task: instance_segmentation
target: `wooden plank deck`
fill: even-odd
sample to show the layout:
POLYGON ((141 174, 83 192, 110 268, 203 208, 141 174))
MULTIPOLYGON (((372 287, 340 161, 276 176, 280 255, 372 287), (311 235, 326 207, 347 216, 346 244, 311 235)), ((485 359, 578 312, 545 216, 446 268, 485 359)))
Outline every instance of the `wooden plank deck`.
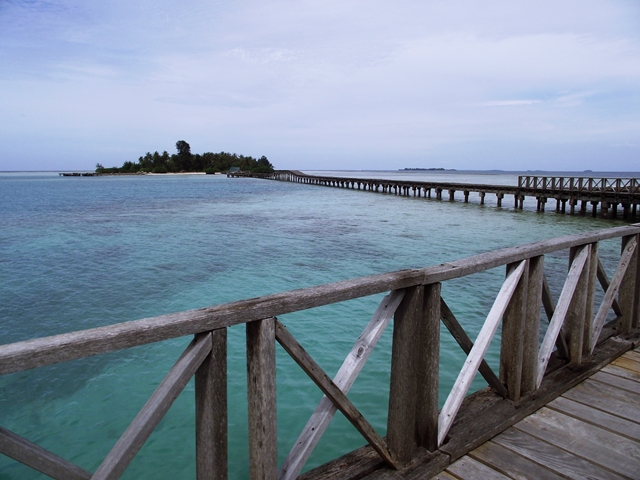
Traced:
POLYGON ((450 465, 432 479, 558 479, 562 478, 583 479, 640 479, 640 349, 627 353, 530 416, 522 420, 450 465))

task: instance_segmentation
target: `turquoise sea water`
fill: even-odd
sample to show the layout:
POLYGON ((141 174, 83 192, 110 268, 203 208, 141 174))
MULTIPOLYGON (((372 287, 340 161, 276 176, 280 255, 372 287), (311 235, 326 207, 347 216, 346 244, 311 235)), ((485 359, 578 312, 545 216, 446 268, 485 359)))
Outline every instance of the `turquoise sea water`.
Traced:
MULTIPOLYGON (((512 199, 506 198, 501 209, 487 196, 487 204, 438 201, 279 182, 200 175, 62 178, 55 174, 0 174, 0 344, 153 316, 387 271, 432 265, 501 247, 624 224, 616 221, 535 212, 535 202, 526 202, 524 211, 512 210, 512 199)), ((0 377, 0 426, 5 427, 93 472, 190 341, 183 338, 0 377)), ((281 318, 299 341, 332 376, 377 307, 381 295, 289 315, 281 318)), ((129 467, 123 478, 194 478, 193 382, 189 384, 129 467)), ((279 454, 282 461, 322 395, 281 349, 277 358, 279 454)), ((229 422, 230 478, 247 478, 245 327, 229 328, 229 422)), ((443 296, 474 339, 500 287, 503 268, 444 284, 443 296)), ((349 396, 381 434, 385 434, 391 335, 388 328, 349 396)), ((357 432, 338 414, 308 464, 311 468, 365 443, 357 432)), ((425 179, 511 184, 518 180, 510 174, 445 173, 449 178, 427 173, 340 172, 345 175, 364 177, 404 175, 425 179)), ((446 333, 442 334, 441 403, 447 394, 465 357, 446 333)), ((0 479, 43 478, 32 470, 0 455, 0 479)), ((566 258, 561 255, 547 260, 549 272, 566 270, 566 258)), ((604 261, 611 263, 620 244, 603 245, 604 261)), ((552 283, 556 297, 562 285, 552 283)), ((496 364, 496 348, 488 359, 496 364)), ((475 389, 484 385, 476 378, 475 389)))

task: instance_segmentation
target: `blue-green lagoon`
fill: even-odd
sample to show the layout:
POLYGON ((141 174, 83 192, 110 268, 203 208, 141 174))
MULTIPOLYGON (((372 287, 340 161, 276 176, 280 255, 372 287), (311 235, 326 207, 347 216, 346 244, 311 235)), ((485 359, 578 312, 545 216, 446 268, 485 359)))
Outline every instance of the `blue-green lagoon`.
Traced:
MULTIPOLYGON (((486 204, 439 201, 255 179, 231 179, 217 175, 173 175, 64 178, 52 173, 0 173, 0 320, 2 344, 153 316, 362 276, 407 268, 429 266, 490 250, 580 232, 621 225, 622 221, 535 212, 535 202, 526 202, 524 211, 513 210, 513 200, 506 198, 501 209, 488 196, 486 204)), ((191 340, 182 338, 0 377, 0 425, 93 472, 191 340)), ((381 295, 283 316, 281 320, 329 374, 334 374, 381 300, 381 295)), ((124 474, 127 479, 195 478, 193 380, 186 388, 124 474)), ((280 347, 277 358, 279 454, 282 461, 322 395, 280 347)), ((248 455, 244 326, 229 328, 229 450, 230 478, 247 478, 248 455)), ((392 328, 388 328, 350 393, 349 397, 381 434, 385 433, 392 328)), ((503 268, 443 284, 443 297, 474 339, 498 291, 503 268)), ((365 443, 354 428, 338 414, 308 463, 311 468, 365 443)), ((340 172, 359 177, 410 175, 416 179, 514 184, 518 180, 515 174, 446 173, 446 177, 427 173, 369 172, 340 172)), ((445 330, 442 334, 441 401, 445 398, 465 357, 445 330)), ((0 454, 0 479, 35 479, 43 476, 0 454)), ((546 260, 549 272, 566 272, 567 258, 562 255, 546 260)), ((619 243, 604 243, 601 253, 605 264, 617 254, 619 243)), ((490 363, 496 364, 496 347, 489 354, 490 363)), ((551 284, 557 298, 561 284, 551 284)), ((484 385, 476 378, 475 389, 484 385)))

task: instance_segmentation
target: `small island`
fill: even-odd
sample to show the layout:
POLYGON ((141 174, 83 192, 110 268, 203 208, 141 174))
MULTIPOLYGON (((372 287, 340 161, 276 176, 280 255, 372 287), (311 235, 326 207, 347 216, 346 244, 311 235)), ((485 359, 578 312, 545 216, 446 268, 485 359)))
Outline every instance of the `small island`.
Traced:
POLYGON ((181 140, 176 143, 177 153, 171 155, 165 150, 161 155, 157 150, 153 154, 149 152, 139 158, 137 162, 127 161, 120 167, 105 168, 100 162, 96 166, 95 174, 132 174, 153 173, 157 174, 170 173, 180 173, 203 172, 209 174, 225 172, 234 167, 238 168, 242 171, 257 173, 270 173, 274 171, 274 167, 265 156, 256 159, 250 156, 239 155, 235 153, 228 153, 223 151, 219 153, 206 152, 202 154, 192 154, 190 146, 186 141, 181 140))
POLYGON ((400 170, 409 171, 456 171, 456 169, 446 169, 441 167, 435 168, 434 167, 430 168, 420 168, 416 167, 414 168, 408 167, 410 168, 405 168, 400 170))

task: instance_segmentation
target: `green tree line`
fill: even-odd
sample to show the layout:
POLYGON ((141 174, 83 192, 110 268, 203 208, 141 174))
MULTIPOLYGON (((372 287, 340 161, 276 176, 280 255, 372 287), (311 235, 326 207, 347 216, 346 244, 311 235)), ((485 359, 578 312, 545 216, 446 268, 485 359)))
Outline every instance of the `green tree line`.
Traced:
POLYGON ((273 166, 265 156, 258 159, 252 157, 224 152, 216 153, 206 152, 202 154, 192 154, 189 143, 181 139, 176 144, 177 153, 170 155, 166 150, 160 154, 157 150, 153 153, 148 152, 139 158, 137 162, 127 161, 120 167, 106 168, 98 162, 96 166, 96 173, 136 173, 140 172, 159 173, 202 172, 208 173, 225 172, 233 167, 237 167, 241 170, 257 173, 269 173, 274 171, 273 166))

